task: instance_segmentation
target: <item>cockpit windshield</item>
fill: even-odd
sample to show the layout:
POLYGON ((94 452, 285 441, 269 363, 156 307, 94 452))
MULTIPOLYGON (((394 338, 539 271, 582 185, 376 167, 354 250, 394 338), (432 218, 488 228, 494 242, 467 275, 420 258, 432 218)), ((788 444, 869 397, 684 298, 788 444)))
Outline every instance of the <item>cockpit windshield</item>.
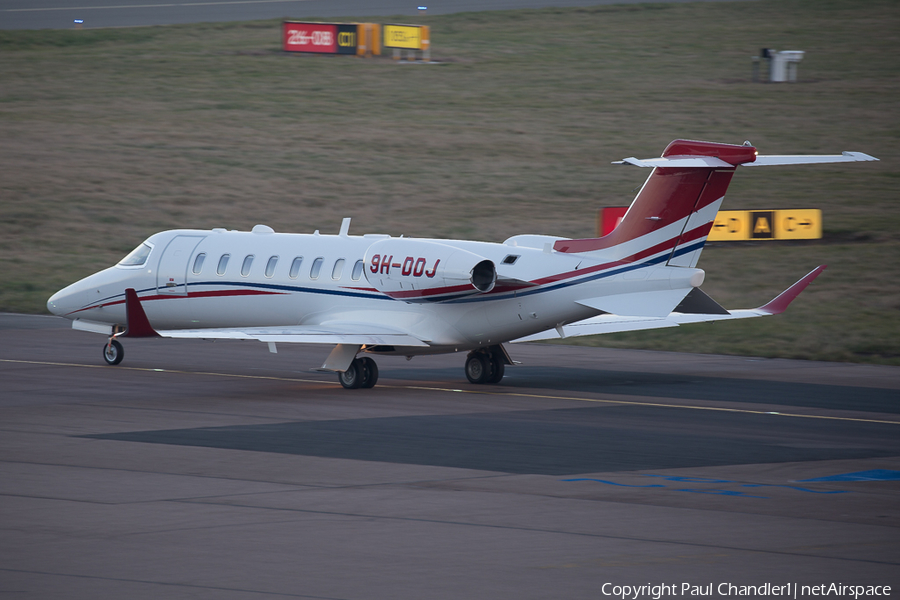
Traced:
POLYGON ((140 266, 144 265, 152 249, 152 247, 146 243, 142 243, 118 263, 118 266, 131 267, 140 266))

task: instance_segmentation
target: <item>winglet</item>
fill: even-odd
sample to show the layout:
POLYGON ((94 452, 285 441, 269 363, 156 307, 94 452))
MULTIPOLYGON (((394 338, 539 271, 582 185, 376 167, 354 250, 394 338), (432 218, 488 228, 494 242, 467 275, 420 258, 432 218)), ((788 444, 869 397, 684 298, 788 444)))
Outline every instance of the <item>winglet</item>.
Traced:
POLYGON ((136 293, 133 288, 127 288, 125 292, 126 316, 126 329, 121 337, 160 337, 150 324, 136 293))
POLYGON ((827 265, 820 265, 784 291, 775 298, 766 304, 755 310, 757 310, 771 315, 780 314, 785 311, 789 304, 814 280, 827 268, 827 265))

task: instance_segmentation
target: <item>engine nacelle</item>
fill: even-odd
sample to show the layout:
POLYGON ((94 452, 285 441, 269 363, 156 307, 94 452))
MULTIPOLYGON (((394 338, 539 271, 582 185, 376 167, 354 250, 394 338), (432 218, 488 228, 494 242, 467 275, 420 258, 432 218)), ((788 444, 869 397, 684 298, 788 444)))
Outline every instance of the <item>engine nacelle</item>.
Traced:
POLYGON ((492 261, 468 251, 437 242, 398 238, 391 238, 377 241, 368 248, 365 258, 365 272, 367 281, 377 290, 393 298, 410 302, 438 302, 492 291, 497 278, 495 265, 492 261))

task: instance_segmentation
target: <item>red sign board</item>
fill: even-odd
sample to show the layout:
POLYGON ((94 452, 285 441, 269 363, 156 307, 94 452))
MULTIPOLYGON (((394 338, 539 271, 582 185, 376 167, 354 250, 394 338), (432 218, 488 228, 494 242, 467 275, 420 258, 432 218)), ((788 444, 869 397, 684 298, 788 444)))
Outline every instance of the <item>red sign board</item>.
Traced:
POLYGON ((283 22, 283 51, 333 53, 338 53, 338 26, 334 24, 283 22))

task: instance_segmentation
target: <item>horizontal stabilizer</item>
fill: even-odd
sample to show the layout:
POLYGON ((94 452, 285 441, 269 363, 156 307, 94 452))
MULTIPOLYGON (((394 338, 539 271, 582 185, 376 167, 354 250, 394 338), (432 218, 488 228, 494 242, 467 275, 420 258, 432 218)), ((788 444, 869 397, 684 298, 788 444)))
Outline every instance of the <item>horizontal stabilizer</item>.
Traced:
POLYGON ((714 156, 676 156, 674 157, 663 157, 648 159, 637 159, 633 157, 626 158, 621 161, 615 161, 611 164, 629 164, 635 166, 646 168, 658 167, 671 168, 730 168, 734 166, 714 156))
POLYGON ((613 161, 612 164, 626 164, 646 168, 660 167, 665 168, 729 168, 737 165, 750 167, 757 166, 774 166, 857 162, 878 161, 879 159, 865 153, 846 151, 839 155, 757 155, 751 160, 732 164, 713 156, 674 156, 639 159, 632 157, 626 158, 620 161, 613 161))
POLYGON ((877 161, 880 160, 862 152, 844 152, 840 155, 761 155, 757 156, 755 161, 743 164, 742 166, 779 166, 788 165, 811 164, 877 161))

